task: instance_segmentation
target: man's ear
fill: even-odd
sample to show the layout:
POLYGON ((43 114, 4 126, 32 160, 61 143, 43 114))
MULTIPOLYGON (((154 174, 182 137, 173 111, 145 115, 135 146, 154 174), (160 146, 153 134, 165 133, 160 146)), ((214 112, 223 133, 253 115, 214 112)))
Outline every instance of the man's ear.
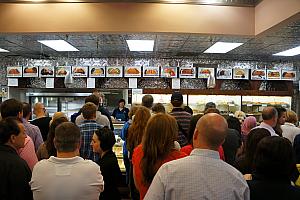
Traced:
POLYGON ((198 140, 198 133, 199 133, 196 127, 193 134, 193 141, 198 140))
POLYGON ((23 111, 19 112, 18 111, 18 116, 16 116, 20 119, 24 118, 23 117, 23 111))
POLYGON ((56 140, 54 136, 53 142, 55 149, 56 147, 56 140))
POLYGON ((12 134, 10 137, 10 139, 9 139, 12 144, 14 144, 16 140, 16 135, 12 134))

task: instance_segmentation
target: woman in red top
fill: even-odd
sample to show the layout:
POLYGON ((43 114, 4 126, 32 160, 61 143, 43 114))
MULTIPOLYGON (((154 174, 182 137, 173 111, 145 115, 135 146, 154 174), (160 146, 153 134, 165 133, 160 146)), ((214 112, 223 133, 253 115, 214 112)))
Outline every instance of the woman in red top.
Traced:
POLYGON ((133 165, 134 180, 137 188, 140 194, 140 199, 143 199, 156 173, 161 165, 169 161, 181 158, 186 156, 186 154, 175 149, 174 142, 177 138, 178 130, 176 119, 170 115, 166 114, 159 113, 150 118, 147 124, 141 144, 134 150, 132 161, 133 165))

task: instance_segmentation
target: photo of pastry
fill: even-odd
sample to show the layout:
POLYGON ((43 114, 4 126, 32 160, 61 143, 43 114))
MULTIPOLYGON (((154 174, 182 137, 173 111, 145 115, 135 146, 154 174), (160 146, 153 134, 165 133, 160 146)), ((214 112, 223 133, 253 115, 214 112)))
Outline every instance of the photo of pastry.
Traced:
POLYGON ((292 80, 290 81, 296 80, 296 71, 284 70, 282 70, 282 79, 285 80, 292 80))
POLYGON ((218 68, 217 70, 217 74, 216 79, 232 79, 232 69, 224 69, 218 68))
POLYGON ((27 67, 23 67, 23 77, 38 77, 38 71, 37 67, 29 67, 25 66, 27 67))
POLYGON ((281 71, 279 70, 267 70, 267 80, 281 80, 281 71))
POLYGON ((159 67, 144 67, 143 70, 143 77, 159 77, 159 67))
POLYGON ((17 66, 15 67, 7 67, 7 77, 22 77, 22 67, 17 66))
POLYGON ((262 69, 253 69, 255 70, 251 70, 251 80, 266 80, 266 70, 262 69))
POLYGON ((52 66, 48 66, 46 67, 39 67, 40 75, 40 77, 54 77, 54 67, 52 66))
POLYGON ((60 67, 56 67, 55 70, 55 76, 58 77, 64 77, 66 76, 68 71, 71 71, 71 67, 69 66, 58 66, 60 67))
POLYGON ((115 66, 117 67, 106 67, 106 77, 121 77, 123 76, 122 71, 123 73, 123 67, 118 66, 120 67, 115 66))
POLYGON ((105 67, 89 67, 90 71, 89 76, 92 77, 105 77, 105 67))
POLYGON ((248 69, 244 69, 237 68, 233 69, 233 79, 248 79, 249 77, 249 71, 248 69))
POLYGON ((199 67, 198 70, 198 78, 208 78, 210 74, 214 74, 214 70, 216 69, 212 68, 205 68, 199 67))
POLYGON ((141 67, 137 67, 139 66, 135 67, 125 67, 124 72, 125 72, 124 77, 141 77, 141 67))
POLYGON ((87 67, 77 66, 72 66, 72 73, 73 77, 87 77, 87 67))

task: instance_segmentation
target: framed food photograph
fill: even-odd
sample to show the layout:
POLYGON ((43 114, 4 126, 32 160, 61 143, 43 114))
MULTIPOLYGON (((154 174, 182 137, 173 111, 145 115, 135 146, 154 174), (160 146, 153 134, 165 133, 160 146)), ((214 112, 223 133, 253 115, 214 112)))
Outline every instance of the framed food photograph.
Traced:
POLYGON ((23 66, 23 77, 38 77, 38 67, 36 66, 23 66))
POLYGON ((232 79, 232 69, 228 69, 218 68, 217 69, 216 79, 232 79))
POLYGON ((72 76, 75 77, 87 77, 88 73, 88 67, 84 66, 72 66, 72 76))
POLYGON ((111 67, 106 67, 106 77, 123 77, 123 67, 121 66, 109 66, 111 67))
POLYGON ((178 76, 177 77, 177 72, 178 68, 176 67, 172 67, 166 66, 168 67, 161 67, 161 77, 172 78, 177 78, 178 76))
POLYGON ((215 71, 215 69, 213 68, 205 68, 199 67, 198 70, 198 78, 208 78, 210 74, 214 75, 215 71))
POLYGON ((69 71, 71 74, 71 66, 57 66, 59 67, 55 67, 55 76, 58 77, 65 77, 69 71))
POLYGON ((22 77, 22 67, 20 66, 11 66, 7 67, 7 77, 22 77))
POLYGON ((196 78, 196 68, 192 67, 180 67, 179 70, 179 78, 196 78))
POLYGON ((142 75, 141 71, 142 71, 140 66, 127 66, 125 67, 124 68, 124 77, 141 77, 141 73, 142 75))
POLYGON ((54 66, 45 66, 41 67, 40 65, 39 70, 39 77, 54 77, 54 66))
POLYGON ((233 79, 239 79, 248 80, 249 78, 249 69, 235 68, 233 70, 233 79))
POLYGON ((159 77, 159 67, 143 67, 143 77, 159 77))
POLYGON ((251 80, 266 80, 266 70, 264 69, 252 69, 251 72, 251 80))
POLYGON ((95 66, 90 66, 89 69, 89 77, 105 77, 105 67, 95 66))
POLYGON ((282 80, 286 80, 295 81, 296 79, 296 71, 286 70, 282 70, 282 77, 281 75, 282 79, 282 80))
POLYGON ((267 80, 281 80, 281 70, 267 70, 267 80))

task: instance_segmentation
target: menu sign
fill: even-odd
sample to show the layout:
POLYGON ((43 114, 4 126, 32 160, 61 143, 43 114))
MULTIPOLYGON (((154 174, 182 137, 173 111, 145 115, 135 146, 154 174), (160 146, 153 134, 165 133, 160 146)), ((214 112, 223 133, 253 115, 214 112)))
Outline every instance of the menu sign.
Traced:
POLYGON ((198 70, 198 78, 208 78, 210 74, 214 75, 215 69, 213 68, 203 68, 199 67, 198 70))
POLYGON ((264 69, 252 69, 251 72, 251 80, 266 80, 266 70, 264 69))
POLYGON ((177 78, 177 67, 161 67, 161 77, 173 78, 177 78))
POLYGON ((106 67, 106 77, 123 77, 123 67, 121 66, 116 66, 112 67, 106 67))
POLYGON ((249 79, 249 70, 247 69, 246 69, 237 68, 233 69, 233 79, 249 79))
POLYGON ((279 70, 267 70, 267 80, 281 80, 281 71, 279 70))
POLYGON ((124 72, 124 77, 141 77, 141 68, 140 66, 136 66, 134 67, 125 67, 124 72))
POLYGON ((179 78, 196 78, 196 71, 194 67, 180 67, 179 72, 179 78))
POLYGON ((38 67, 31 67, 25 66, 27 67, 23 67, 23 77, 38 77, 38 67))
POLYGON ((232 79, 232 69, 225 69, 217 68, 217 77, 215 78, 220 79, 232 79))
POLYGON ((105 67, 91 66, 89 68, 89 77, 105 77, 105 67))
POLYGON ((143 77, 159 77, 159 67, 143 67, 143 77))
POLYGON ((71 72, 71 67, 69 66, 59 66, 55 68, 55 76, 58 77, 65 77, 67 74, 67 72, 71 72))
POLYGON ((22 77, 22 67, 18 66, 13 66, 15 67, 7 67, 7 77, 22 77))
POLYGON ((296 71, 284 70, 282 70, 282 79, 284 80, 288 80, 295 81, 296 79, 296 71))
POLYGON ((54 66, 45 66, 43 67, 39 67, 39 76, 42 77, 54 77, 54 66))
POLYGON ((75 77, 87 77, 88 71, 88 67, 74 66, 72 66, 72 76, 75 77))

